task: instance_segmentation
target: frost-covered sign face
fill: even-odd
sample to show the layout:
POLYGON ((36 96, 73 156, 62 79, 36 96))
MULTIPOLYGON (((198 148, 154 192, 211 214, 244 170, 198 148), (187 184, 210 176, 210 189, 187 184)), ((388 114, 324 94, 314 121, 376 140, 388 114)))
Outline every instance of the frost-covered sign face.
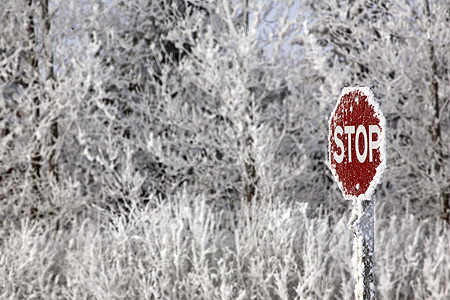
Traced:
POLYGON ((340 97, 329 120, 329 160, 331 170, 345 198, 349 200, 356 199, 369 199, 373 193, 376 185, 380 182, 382 174, 386 165, 385 156, 385 119, 369 87, 362 87, 348 88, 343 89, 340 97))

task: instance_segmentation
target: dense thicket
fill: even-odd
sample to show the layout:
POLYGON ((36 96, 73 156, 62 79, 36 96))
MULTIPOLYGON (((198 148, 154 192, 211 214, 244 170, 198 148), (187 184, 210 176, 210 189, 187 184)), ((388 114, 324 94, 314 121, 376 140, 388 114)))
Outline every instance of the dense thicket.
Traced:
POLYGON ((0 3, 0 275, 1 296, 16 298, 51 295, 63 298, 228 298, 346 298, 351 294, 350 265, 339 250, 349 256, 348 234, 343 228, 350 204, 343 201, 327 167, 328 118, 344 85, 371 84, 387 120, 388 169, 375 195, 379 222, 377 233, 382 265, 378 266, 379 294, 386 299, 427 298, 448 294, 448 263, 449 182, 449 89, 450 9, 446 1, 229 1, 145 0, 119 1, 6 0, 0 3), (405 269, 401 276, 389 268, 390 260, 405 269), (118 278, 126 278, 127 285, 118 284, 118 278), (399 238, 397 245, 389 236, 399 238), (408 282, 414 279, 420 288, 408 282))

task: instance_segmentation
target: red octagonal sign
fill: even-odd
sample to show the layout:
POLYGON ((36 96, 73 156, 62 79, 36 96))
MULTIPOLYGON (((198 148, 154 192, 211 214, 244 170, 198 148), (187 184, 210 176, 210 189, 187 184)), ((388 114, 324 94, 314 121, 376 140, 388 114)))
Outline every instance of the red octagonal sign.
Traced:
POLYGON ((385 152, 385 119, 369 87, 348 87, 343 89, 340 97, 329 120, 329 158, 330 168, 345 198, 349 200, 356 199, 369 200, 380 180, 386 165, 385 152))

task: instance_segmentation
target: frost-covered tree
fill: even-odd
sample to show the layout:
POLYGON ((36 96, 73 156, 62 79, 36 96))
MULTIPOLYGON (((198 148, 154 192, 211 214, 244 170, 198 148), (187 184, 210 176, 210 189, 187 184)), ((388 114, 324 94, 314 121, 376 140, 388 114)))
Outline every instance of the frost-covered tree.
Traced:
POLYGON ((305 51, 305 58, 324 82, 321 92, 318 96, 334 101, 343 86, 359 84, 371 84, 388 120, 387 128, 388 166, 383 185, 382 198, 391 207, 400 204, 408 209, 426 216, 440 214, 448 223, 450 214, 449 163, 449 124, 448 120, 449 110, 449 59, 448 55, 449 43, 449 7, 447 1, 423 1, 304 1, 304 9, 311 12, 304 24, 305 29, 296 40, 305 51))
POLYGON ((59 180, 57 140, 59 136, 58 127, 58 118, 60 110, 59 99, 54 98, 58 85, 55 73, 54 48, 56 37, 52 24, 53 18, 48 1, 4 1, 1 5, 1 18, 2 26, 0 43, 1 74, 0 72, 1 98, 0 119, 2 130, 2 151, 0 175, 4 197, 14 195, 28 195, 31 191, 37 201, 49 201, 49 195, 44 191, 50 182, 59 180))
POLYGON ((121 202, 131 197, 141 197, 143 202, 153 192, 163 197, 185 188, 194 195, 205 192, 211 200, 221 206, 243 198, 250 202, 257 197, 277 199, 281 201, 312 201, 316 206, 334 195, 321 188, 330 184, 323 162, 324 139, 314 139, 316 135, 324 137, 326 120, 320 120, 323 104, 311 98, 311 88, 301 80, 307 78, 308 70, 303 66, 299 49, 285 47, 300 30, 299 23, 301 15, 294 8, 294 1, 276 4, 269 1, 249 4, 244 1, 216 3, 206 1, 193 4, 189 2, 130 2, 126 4, 113 1, 107 4, 90 7, 94 26, 87 28, 81 27, 75 30, 90 37, 83 43, 86 47, 80 72, 87 75, 85 86, 89 91, 80 117, 92 113, 96 116, 80 123, 76 129, 80 148, 73 148, 87 160, 83 173, 93 178, 83 184, 90 187, 99 186, 99 195, 111 202, 121 202))
POLYGON ((21 197, 20 205, 40 211, 46 211, 59 206, 53 198, 63 189, 74 184, 78 194, 90 199, 88 203, 115 205, 136 199, 145 204, 154 193, 163 198, 184 189, 193 195, 206 194, 211 202, 221 207, 245 198, 248 202, 265 198, 280 201, 304 201, 319 205, 335 195, 322 187, 330 187, 330 182, 323 163, 325 124, 322 102, 312 98, 313 90, 307 82, 309 78, 298 47, 288 47, 290 40, 300 33, 301 15, 292 1, 277 3, 266 1, 251 3, 245 1, 216 3, 212 1, 121 1, 80 1, 69 4, 62 1, 6 2, 2 4, 5 25, 3 30, 2 121, 4 125, 2 165, 2 196, 21 197), (46 198, 46 208, 38 209, 36 197, 46 198), (26 15, 30 22, 20 23, 20 17, 26 15), (27 81, 26 86, 16 83, 18 79, 27 81), (24 169, 20 178, 15 172, 24 169), (40 192, 32 195, 30 188, 40 192))
POLYGON ((180 190, 187 190, 194 195, 206 193, 211 201, 221 206, 242 198, 250 202, 256 199, 267 198, 279 201, 304 201, 316 205, 333 205, 339 197, 325 166, 327 119, 341 87, 359 82, 372 84, 388 118, 389 167, 382 191, 389 208, 399 200, 427 215, 440 211, 445 219, 448 203, 447 153, 448 103, 446 88, 448 79, 447 34, 448 10, 442 2, 398 3, 327 2, 213 1, 80 1, 69 4, 62 1, 2 2, 2 9, 2 136, 2 195, 30 195, 26 190, 34 190, 51 200, 51 194, 69 182, 78 184, 80 193, 98 203, 118 204, 138 197, 144 204, 153 193, 163 198, 180 190))

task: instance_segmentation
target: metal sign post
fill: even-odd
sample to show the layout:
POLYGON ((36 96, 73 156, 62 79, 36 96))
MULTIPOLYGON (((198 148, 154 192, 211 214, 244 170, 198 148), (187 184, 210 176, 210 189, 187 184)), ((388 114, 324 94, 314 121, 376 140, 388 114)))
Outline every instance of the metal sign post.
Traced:
POLYGON ((329 166, 345 199, 353 201, 353 211, 348 225, 354 234, 353 257, 353 264, 355 272, 355 299, 368 300, 375 300, 374 247, 374 201, 372 196, 376 186, 380 181, 386 165, 385 152, 385 119, 369 87, 352 87, 344 88, 329 120, 329 166))

